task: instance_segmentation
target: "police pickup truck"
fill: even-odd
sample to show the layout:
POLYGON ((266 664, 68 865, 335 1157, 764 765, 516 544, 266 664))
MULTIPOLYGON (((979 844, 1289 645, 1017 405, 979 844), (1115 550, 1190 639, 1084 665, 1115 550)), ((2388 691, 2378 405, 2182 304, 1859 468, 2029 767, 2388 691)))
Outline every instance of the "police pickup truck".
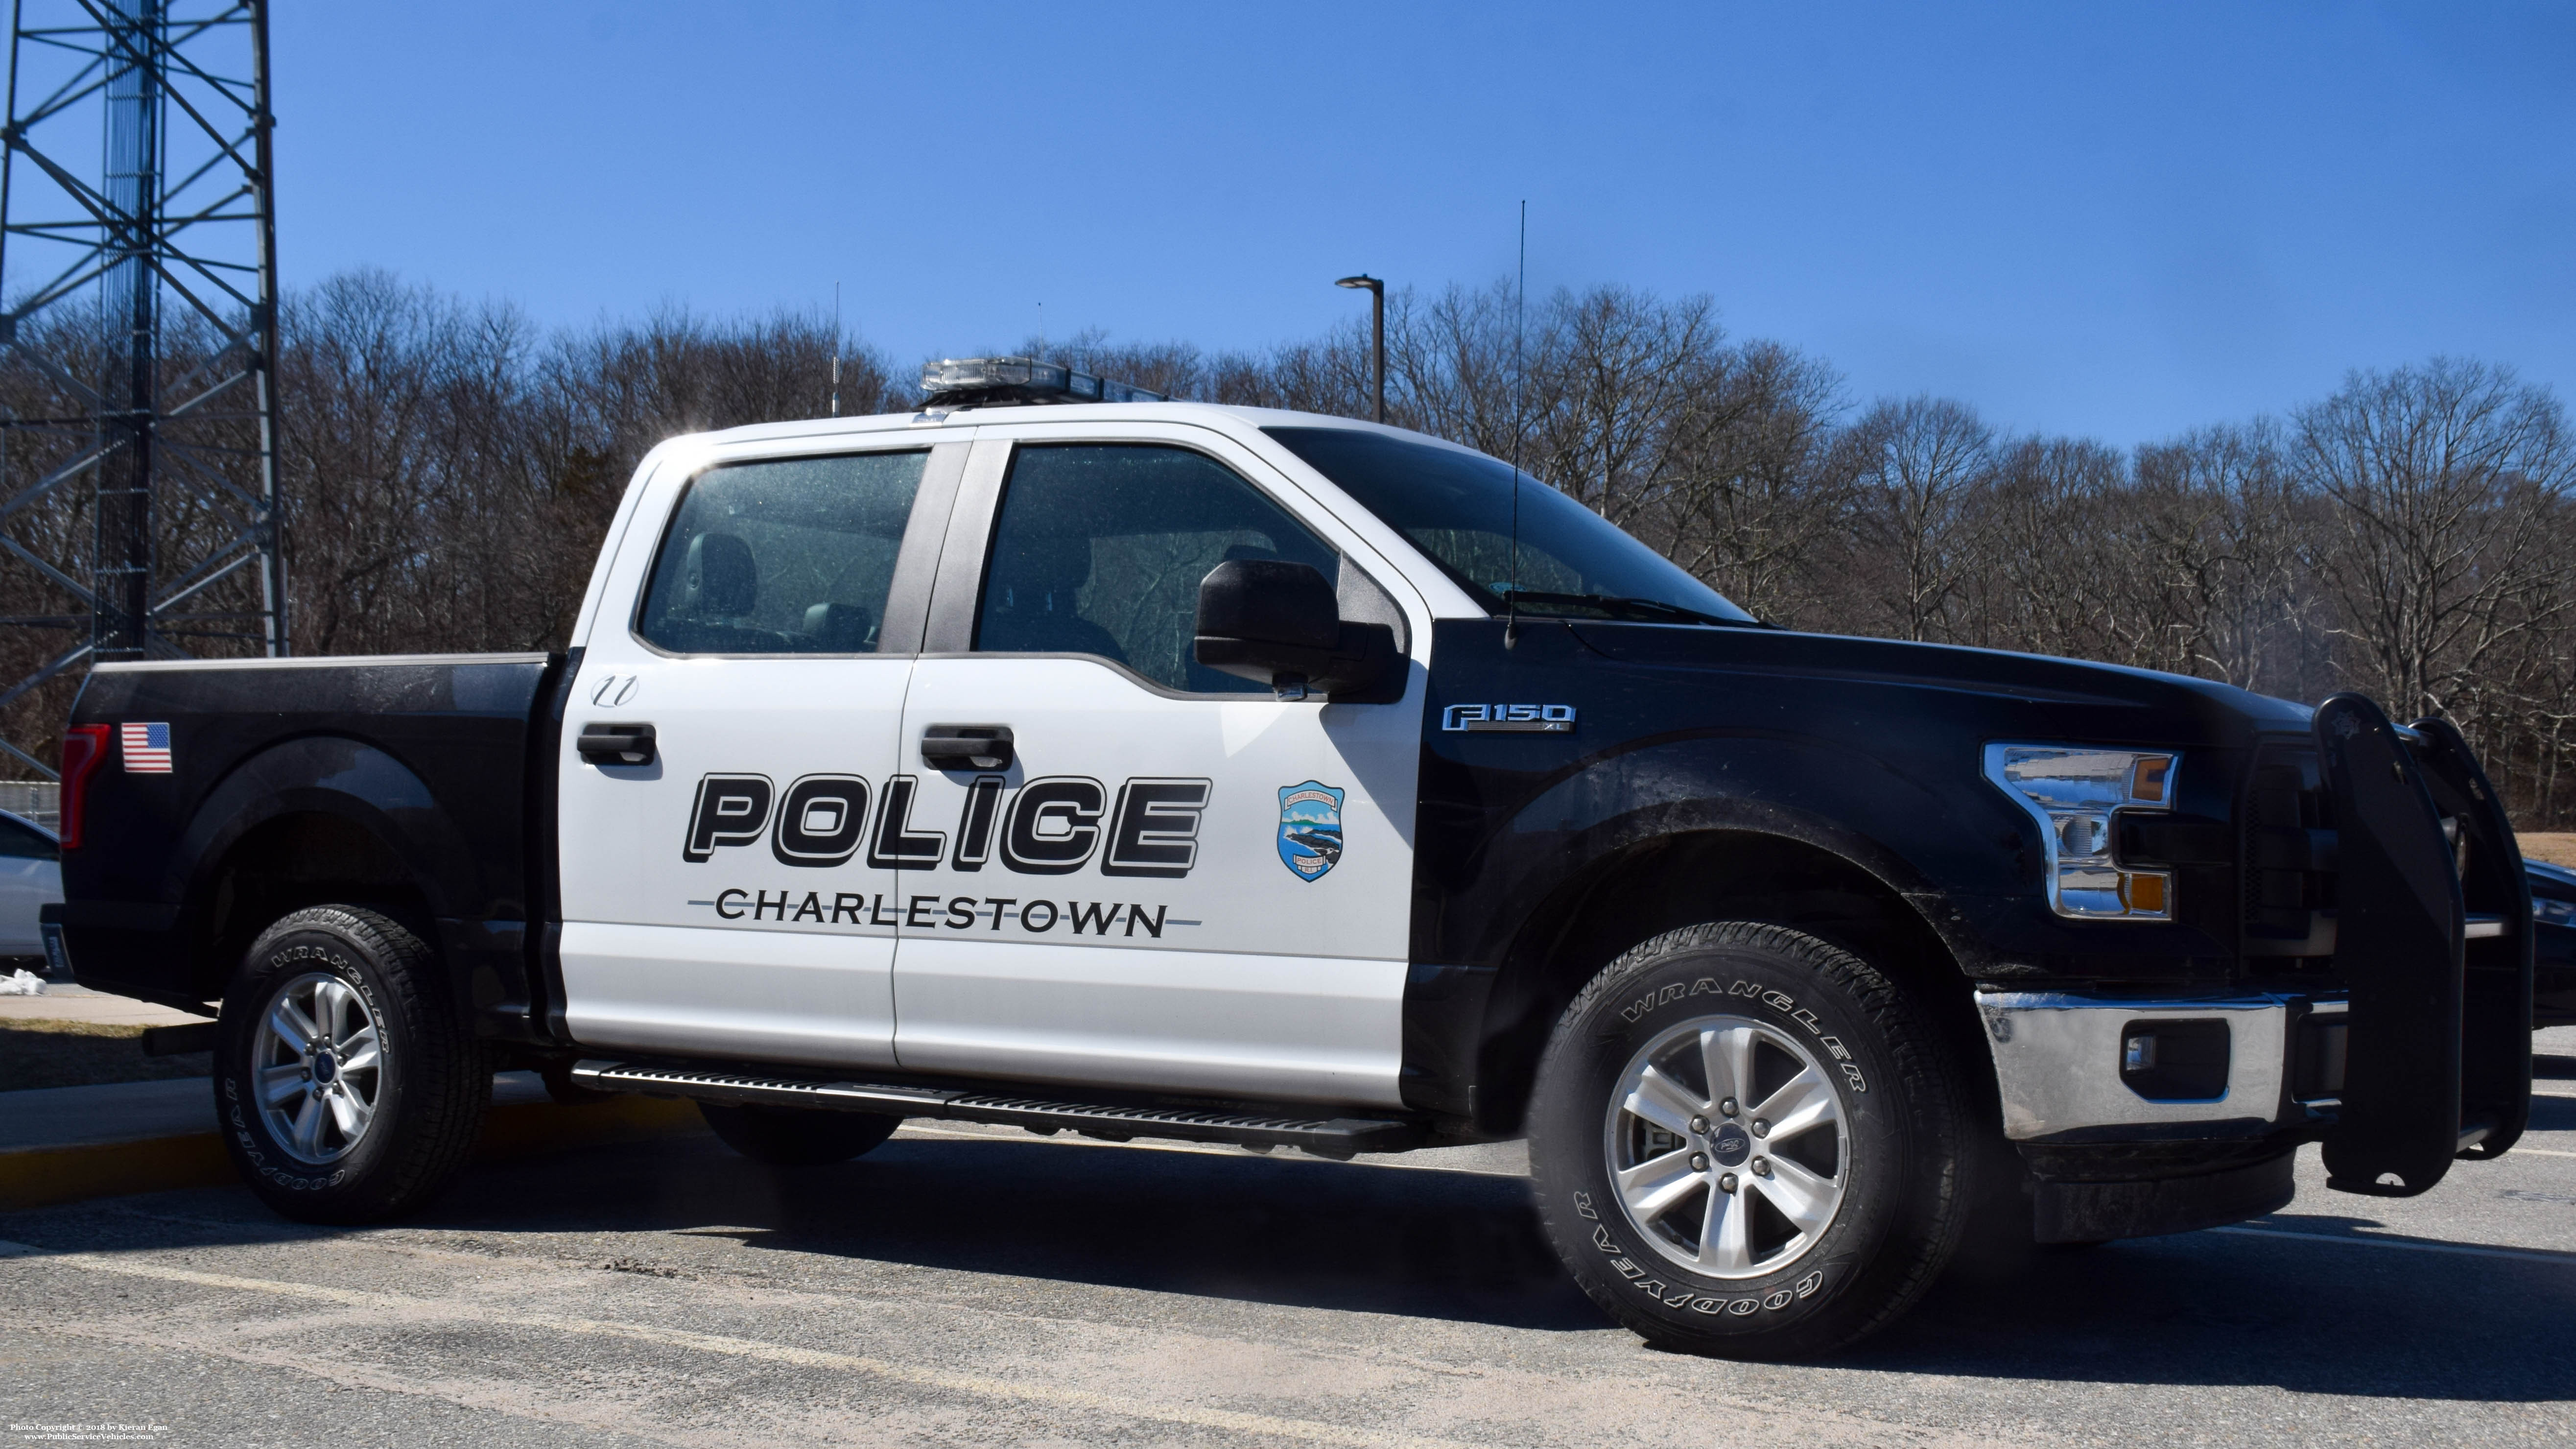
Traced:
POLYGON ((65 746, 62 947, 83 985, 214 1014, 217 1110, 243 1178, 284 1215, 342 1223, 398 1212, 439 1187, 471 1147, 498 1063, 543 1069, 562 1090, 694 1097, 723 1141, 764 1163, 821 1164, 865 1153, 909 1117, 1351 1154, 1526 1137, 1545 1228, 1575 1279, 1611 1315, 1657 1344, 1739 1356, 1820 1353, 1903 1312, 1975 1226, 2065 1244, 2198 1229, 2280 1209, 2300 1144, 2319 1140, 2336 1188, 2410 1195, 2516 1141, 2529 1105, 2532 909, 2513 834, 2474 756, 2444 720, 2398 726, 2358 695, 2307 708, 2206 681, 2051 658, 1794 632, 1760 622, 1565 494, 1468 448, 1350 419, 1177 403, 1021 360, 934 365, 920 413, 740 428, 668 441, 634 475, 563 653, 102 664, 79 695, 65 746))

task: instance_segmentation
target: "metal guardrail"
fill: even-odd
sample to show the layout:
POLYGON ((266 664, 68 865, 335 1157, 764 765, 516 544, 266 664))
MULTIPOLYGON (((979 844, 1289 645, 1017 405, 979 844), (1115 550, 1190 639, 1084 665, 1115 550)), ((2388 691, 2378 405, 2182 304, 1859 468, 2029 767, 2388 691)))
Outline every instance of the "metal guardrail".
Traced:
POLYGON ((53 782, 30 782, 0 781, 0 808, 34 821, 51 830, 59 828, 59 785, 53 782))

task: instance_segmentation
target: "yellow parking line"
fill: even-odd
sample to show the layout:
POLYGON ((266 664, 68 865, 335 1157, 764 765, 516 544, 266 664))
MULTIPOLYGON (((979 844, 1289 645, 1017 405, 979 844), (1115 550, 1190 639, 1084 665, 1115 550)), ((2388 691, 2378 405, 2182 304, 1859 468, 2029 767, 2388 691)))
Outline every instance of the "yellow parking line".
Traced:
POLYGON ((0 1152, 0 1211, 50 1206, 89 1198, 217 1185, 238 1180, 219 1136, 208 1132, 193 1135, 0 1152))
POLYGON ((988 1376, 904 1365, 874 1358, 644 1324, 554 1315, 499 1312, 472 1304, 199 1271, 131 1258, 84 1252, 57 1252, 0 1240, 0 1257, 28 1257, 89 1271, 224 1290, 304 1299, 401 1314, 407 1317, 436 1316, 568 1334, 614 1338, 766 1362, 859 1373, 924 1388, 1212 1429, 1363 1449, 1471 1449, 1466 1443, 1271 1415, 1155 1401, 1049 1384, 1016 1382, 988 1376))
MULTIPOLYGON (((181 1136, 0 1151, 0 1212, 55 1205, 92 1198, 227 1184, 239 1180, 219 1136, 211 1130, 181 1136)), ((549 1102, 503 1103, 490 1108, 475 1149, 478 1158, 486 1160, 550 1153, 573 1147, 632 1141, 706 1129, 691 1103, 627 1095, 604 1102, 570 1107, 549 1102)))

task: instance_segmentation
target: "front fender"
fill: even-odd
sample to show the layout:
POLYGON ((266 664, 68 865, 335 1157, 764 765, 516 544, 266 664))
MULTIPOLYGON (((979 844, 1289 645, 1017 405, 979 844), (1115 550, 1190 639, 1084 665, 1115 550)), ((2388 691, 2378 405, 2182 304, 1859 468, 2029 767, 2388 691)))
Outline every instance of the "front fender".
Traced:
POLYGON ((1993 952, 1951 901, 1953 893, 2004 894, 2026 865, 2031 844, 2006 803, 1953 783, 1921 780, 1891 761, 1826 741, 1760 733, 1710 731, 1653 739, 1577 762, 1556 776, 1534 781, 1522 800, 1498 805, 1460 852, 1456 908, 1442 912, 1442 939, 1417 943, 1417 959, 1501 966, 1568 887, 1650 841, 1706 832, 1739 832, 1794 841, 1842 859, 1908 900, 1969 972, 1981 971, 1993 952))

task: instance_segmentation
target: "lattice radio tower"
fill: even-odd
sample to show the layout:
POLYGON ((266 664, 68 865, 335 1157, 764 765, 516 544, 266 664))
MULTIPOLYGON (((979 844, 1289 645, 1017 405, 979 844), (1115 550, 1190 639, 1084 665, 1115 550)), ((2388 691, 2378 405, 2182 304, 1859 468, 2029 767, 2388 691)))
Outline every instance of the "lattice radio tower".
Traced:
POLYGON ((62 709, 35 712, 22 698, 103 660, 287 652, 276 464, 276 292, 267 16, 265 0, 13 0, 5 145, 0 171, 0 651, 17 679, 0 693, 0 749, 50 779, 46 748, 62 709))

